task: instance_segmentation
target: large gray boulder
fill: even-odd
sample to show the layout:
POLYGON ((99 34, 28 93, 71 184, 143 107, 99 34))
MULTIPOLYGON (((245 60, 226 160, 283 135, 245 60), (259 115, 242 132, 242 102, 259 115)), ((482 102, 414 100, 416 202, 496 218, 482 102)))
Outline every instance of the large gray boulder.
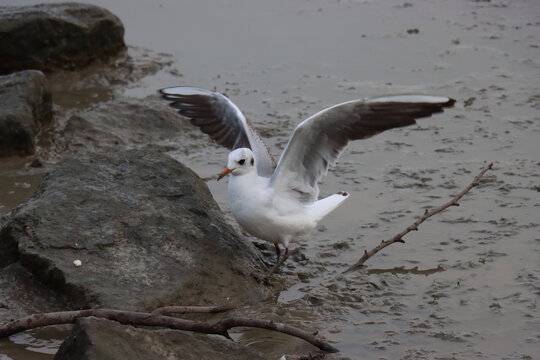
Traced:
POLYGON ((64 293, 75 308, 87 307, 97 304, 106 307, 146 310, 166 304, 236 304, 253 302, 266 297, 266 290, 251 276, 263 272, 261 254, 251 243, 240 237, 224 220, 205 183, 192 171, 170 157, 154 151, 130 150, 103 154, 91 154, 63 159, 45 174, 34 196, 8 214, 0 223, 0 267, 18 261, 46 285, 64 293), (82 266, 74 267, 74 260, 81 260, 82 266))
POLYGON ((50 71, 56 69, 72 69, 90 64, 92 61, 114 55, 125 48, 124 37, 124 28, 119 18, 105 9, 93 5, 74 3, 59 3, 17 7, 0 7, 0 65, 0 75, 24 69, 36 69, 44 71, 50 71))
POLYGON ((265 359, 259 354, 226 338, 210 337, 206 335, 170 330, 151 330, 122 325, 113 321, 94 318, 78 319, 74 326, 71 334, 64 342, 55 356, 55 360, 109 360, 128 359, 132 360, 165 359, 201 360, 206 359, 252 359, 265 359))
POLYGON ((47 80, 42 72, 33 70, 27 70, 0 77, 0 156, 21 155, 26 155, 34 153, 34 139, 36 134, 43 125, 52 120, 52 97, 47 80))

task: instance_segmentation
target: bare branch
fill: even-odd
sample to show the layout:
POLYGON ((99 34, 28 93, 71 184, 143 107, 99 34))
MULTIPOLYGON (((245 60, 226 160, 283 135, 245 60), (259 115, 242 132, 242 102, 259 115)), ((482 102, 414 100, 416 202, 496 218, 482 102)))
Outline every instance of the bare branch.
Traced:
POLYGON ((216 313, 227 312, 236 308, 229 306, 166 306, 162 307, 156 309, 152 311, 152 314, 157 315, 165 315, 185 313, 216 313))
MULTIPOLYGON (((19 332, 39 327, 62 324, 74 323, 77 319, 90 316, 112 320, 128 325, 153 326, 211 334, 221 335, 230 339, 227 330, 236 327, 250 327, 261 328, 280 332, 303 339, 322 350, 329 352, 338 352, 339 350, 318 338, 314 335, 293 327, 284 324, 266 320, 231 317, 220 320, 207 322, 182 319, 174 317, 162 315, 158 313, 150 313, 109 309, 101 309, 96 307, 92 309, 36 314, 12 321, 0 326, 0 339, 19 332)), ((170 309, 175 307, 165 307, 161 312, 178 312, 170 309)))
POLYGON ((414 230, 417 231, 419 225, 432 216, 446 209, 451 206, 459 206, 459 200, 474 187, 478 185, 480 179, 486 172, 492 168, 493 163, 491 163, 483 169, 473 180, 470 184, 451 200, 439 207, 430 211, 426 209, 423 215, 411 225, 401 232, 392 238, 387 240, 383 240, 380 244, 370 251, 365 251, 362 257, 353 265, 346 270, 345 273, 353 271, 361 267, 367 260, 380 251, 390 245, 397 242, 404 243, 403 236, 414 230))

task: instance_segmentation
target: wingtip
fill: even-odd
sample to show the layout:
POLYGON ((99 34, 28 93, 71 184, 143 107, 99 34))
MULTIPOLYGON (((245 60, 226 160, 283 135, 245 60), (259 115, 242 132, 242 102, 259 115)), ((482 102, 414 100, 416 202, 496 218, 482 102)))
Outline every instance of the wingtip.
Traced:
POLYGON ((213 91, 199 87, 193 86, 175 86, 173 87, 169 87, 158 90, 161 94, 173 96, 182 96, 203 95, 210 96, 215 94, 215 91, 213 91))
MULTIPOLYGON (((173 90, 177 90, 181 89, 186 88, 186 86, 171 86, 173 87, 168 87, 159 89, 158 91, 163 94, 172 94, 174 93, 173 90)), ((175 91, 177 92, 179 91, 175 91)))
POLYGON ((374 105, 379 104, 390 103, 419 104, 423 104, 446 107, 451 106, 455 103, 455 100, 452 98, 444 96, 422 95, 418 94, 407 94, 405 95, 397 95, 383 96, 370 99, 367 100, 368 103, 374 105))
POLYGON ((161 95, 162 98, 168 100, 176 100, 176 98, 171 92, 172 89, 179 88, 177 87, 169 87, 167 88, 163 88, 158 90, 158 91, 161 95))

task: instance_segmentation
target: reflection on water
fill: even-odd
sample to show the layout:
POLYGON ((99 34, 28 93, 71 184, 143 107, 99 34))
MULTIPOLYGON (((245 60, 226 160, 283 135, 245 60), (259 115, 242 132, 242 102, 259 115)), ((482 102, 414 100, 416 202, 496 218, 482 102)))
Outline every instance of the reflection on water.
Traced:
POLYGON ((276 357, 287 354, 305 354, 316 351, 315 347, 300 339, 276 332, 259 329, 245 329, 240 332, 232 335, 233 339, 238 343, 251 349, 266 354, 275 354, 276 357))
POLYGON ((33 195, 38 184, 42 176, 42 170, 38 169, 32 169, 30 165, 35 157, 27 157, 23 158, 15 157, 3 158, 0 161, 0 216, 6 213, 14 207, 33 195))
POLYGON ((367 271, 368 274, 382 274, 382 273, 401 274, 425 275, 425 276, 441 272, 446 270, 440 265, 435 268, 419 270, 418 266, 408 269, 403 266, 386 269, 374 269, 368 268, 367 271))
POLYGON ((18 359, 33 360, 44 360, 53 359, 58 349, 63 341, 70 333, 71 329, 71 325, 63 325, 59 326, 51 326, 44 328, 31 330, 10 336, 9 339, 0 339, 0 360, 18 359))

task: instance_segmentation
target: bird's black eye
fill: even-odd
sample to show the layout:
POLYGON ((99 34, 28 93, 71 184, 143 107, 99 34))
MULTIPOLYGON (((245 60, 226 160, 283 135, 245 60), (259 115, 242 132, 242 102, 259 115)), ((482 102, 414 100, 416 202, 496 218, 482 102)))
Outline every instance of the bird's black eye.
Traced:
POLYGON ((254 159, 252 158, 250 164, 251 162, 252 167, 254 164, 254 159))
POLYGON ((244 165, 246 160, 244 159, 242 159, 237 162, 241 165, 244 165))

